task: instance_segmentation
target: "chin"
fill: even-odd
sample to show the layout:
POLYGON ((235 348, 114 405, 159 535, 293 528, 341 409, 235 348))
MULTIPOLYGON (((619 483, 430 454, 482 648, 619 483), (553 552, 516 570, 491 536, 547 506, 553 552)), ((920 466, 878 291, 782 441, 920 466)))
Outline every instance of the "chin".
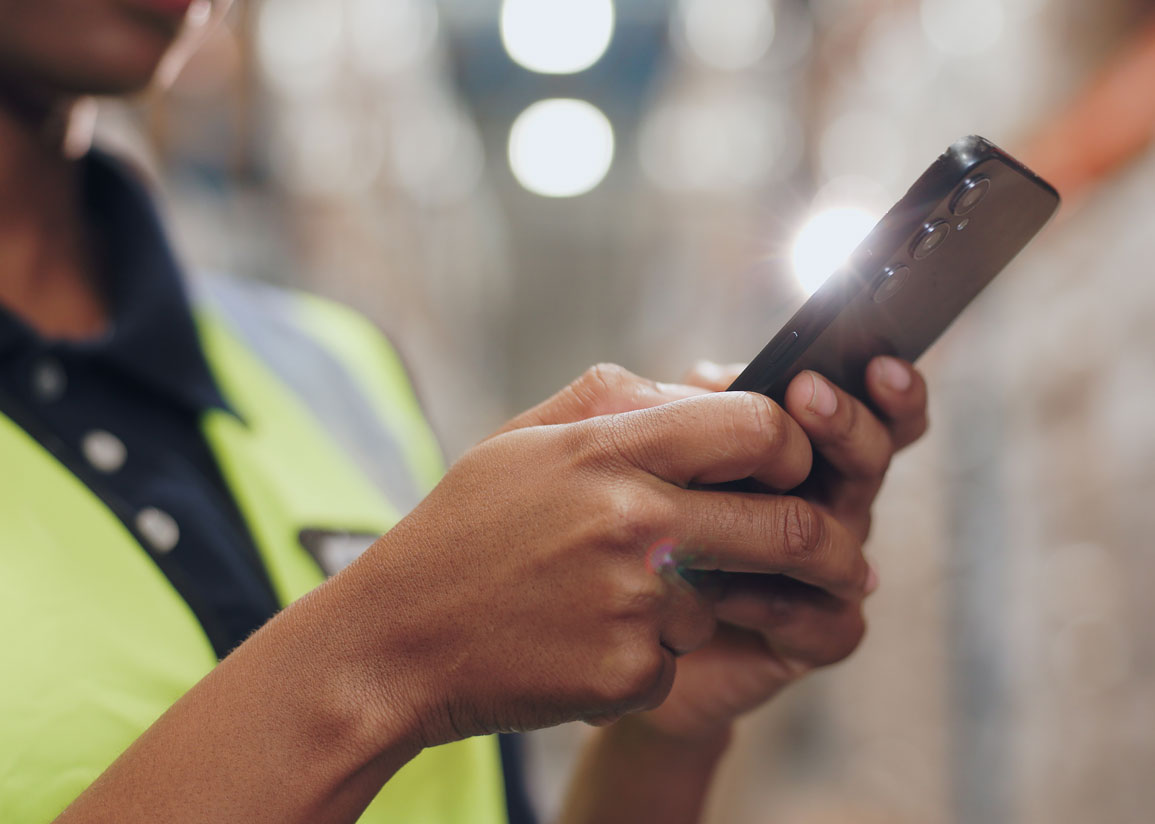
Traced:
POLYGON ((164 55, 163 51, 156 55, 130 56, 120 55, 115 59, 84 66, 81 71, 62 74, 55 85, 63 94, 71 96, 111 96, 130 95, 144 90, 151 85, 164 55))
POLYGON ((139 18, 97 0, 86 0, 79 4, 72 0, 0 0, 0 7, 11 2, 24 6, 25 14, 15 14, 15 25, 0 28, 0 83, 24 89, 28 93, 50 98, 86 95, 120 95, 140 91, 150 84, 165 55, 177 38, 180 25, 175 21, 163 26, 154 20, 139 18))

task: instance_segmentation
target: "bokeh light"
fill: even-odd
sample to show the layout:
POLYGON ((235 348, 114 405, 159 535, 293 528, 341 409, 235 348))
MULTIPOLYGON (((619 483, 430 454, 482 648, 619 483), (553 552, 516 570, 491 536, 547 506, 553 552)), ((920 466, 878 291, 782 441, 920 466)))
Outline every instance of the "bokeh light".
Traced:
POLYGON ((660 188, 675 191, 723 193, 756 189, 789 174, 797 164, 802 140, 799 126, 788 111, 756 93, 735 92, 717 93, 663 104, 647 114, 641 126, 638 144, 641 166, 650 181, 660 188))
POLYGON ((550 74, 568 74, 582 71, 597 62, 606 51, 613 35, 615 14, 612 0, 503 0, 500 23, 502 42, 510 57, 521 66, 536 72, 550 74))
POLYGON ((920 8, 922 24, 927 37, 935 46, 948 55, 963 57, 979 55, 991 49, 1001 38, 1005 23, 1003 0, 968 0, 964 3, 957 0, 922 0, 920 8))
POLYGON ((439 21, 436 5, 430 0, 348 0, 348 30, 352 56, 357 66, 370 76, 388 76, 413 67, 431 50, 437 38, 439 21))
POLYGON ((852 175, 870 176, 886 185, 898 184, 904 171, 907 149, 905 136, 894 119, 883 114, 865 110, 847 111, 838 117, 823 130, 819 144, 819 156, 822 173, 828 179, 852 175))
POLYGON ((862 78, 874 92, 892 100, 921 94, 937 79, 942 55, 928 41, 921 23, 917 7, 904 7, 895 11, 880 14, 871 21, 863 33, 858 55, 862 78))
POLYGON ((270 86, 283 94, 295 96, 319 92, 331 86, 339 75, 344 20, 342 4, 317 3, 312 0, 269 0, 260 6, 256 42, 259 64, 270 86))
POLYGON ((813 294, 847 259, 854 250, 866 237, 877 222, 877 217, 861 207, 837 207, 818 212, 809 219, 797 236, 792 250, 791 261, 795 277, 806 294, 813 294))
POLYGON ((710 67, 730 71, 748 68, 759 62, 768 50, 774 38, 776 26, 774 10, 770 0, 681 0, 674 20, 682 41, 694 57, 710 67))
POLYGON ((399 129, 392 142, 389 155, 391 177, 419 204, 432 207, 452 206, 463 202, 475 192, 481 183, 484 167, 484 150, 476 126, 465 111, 456 106, 433 106, 427 105, 403 111, 404 127, 399 129))
POLYGON ((366 190, 377 174, 382 161, 382 137, 378 129, 362 128, 341 114, 341 110, 334 103, 316 104, 310 103, 285 108, 279 118, 281 126, 271 138, 270 155, 277 178, 290 192, 305 197, 334 198, 366 190))
POLYGON ((516 178, 527 190, 546 197, 571 197, 583 194, 595 188, 607 174, 614 157, 614 138, 612 126, 603 112, 586 101, 573 99, 547 99, 533 104, 518 116, 511 129, 508 148, 510 166, 516 178))

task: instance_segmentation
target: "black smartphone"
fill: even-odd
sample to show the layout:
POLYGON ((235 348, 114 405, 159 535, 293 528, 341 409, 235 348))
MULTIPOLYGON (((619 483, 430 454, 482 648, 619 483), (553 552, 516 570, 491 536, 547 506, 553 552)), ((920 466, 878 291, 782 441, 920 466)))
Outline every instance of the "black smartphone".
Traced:
POLYGON ((1054 188, 981 136, 968 136, 954 143, 914 184, 904 197, 888 212, 840 268, 814 294, 729 387, 762 393, 781 403, 789 382, 802 370, 814 370, 865 401, 865 368, 873 357, 886 354, 914 362, 996 275, 1021 251, 1057 210, 1060 198, 1054 188))

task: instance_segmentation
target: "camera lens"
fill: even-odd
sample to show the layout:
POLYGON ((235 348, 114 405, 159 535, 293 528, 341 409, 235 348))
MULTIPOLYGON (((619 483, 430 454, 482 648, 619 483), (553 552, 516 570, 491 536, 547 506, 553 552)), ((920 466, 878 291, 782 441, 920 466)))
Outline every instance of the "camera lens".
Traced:
POLYGON ((942 246, 950 232, 950 226, 947 221, 941 220, 931 224, 926 224, 912 245, 912 255, 917 261, 927 258, 942 246))
POLYGON ((883 303, 895 295, 905 283, 910 273, 910 268, 900 265, 893 267, 888 267, 884 270, 879 283, 873 295, 874 302, 883 303))
POLYGON ((951 202, 951 210, 954 215, 961 216, 968 214, 984 199, 990 188, 990 180, 984 177, 980 177, 966 180, 951 202))

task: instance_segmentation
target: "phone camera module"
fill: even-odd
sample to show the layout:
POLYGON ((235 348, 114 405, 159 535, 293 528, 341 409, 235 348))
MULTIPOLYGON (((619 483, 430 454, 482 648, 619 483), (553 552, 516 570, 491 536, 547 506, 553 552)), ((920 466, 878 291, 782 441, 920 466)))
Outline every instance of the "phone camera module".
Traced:
POLYGON ((950 232, 950 224, 944 219, 925 225, 923 230, 915 240, 911 248, 911 253, 915 260, 922 260, 928 257, 938 250, 946 240, 950 232))
POLYGON ((898 293, 910 276, 910 268, 899 264, 898 266, 888 267, 883 271, 882 277, 873 295, 874 303, 884 303, 898 293))
POLYGON ((990 179, 983 177, 977 177, 965 181, 951 202, 951 211, 956 216, 962 216, 968 214, 975 209, 988 193, 990 188, 990 179))

